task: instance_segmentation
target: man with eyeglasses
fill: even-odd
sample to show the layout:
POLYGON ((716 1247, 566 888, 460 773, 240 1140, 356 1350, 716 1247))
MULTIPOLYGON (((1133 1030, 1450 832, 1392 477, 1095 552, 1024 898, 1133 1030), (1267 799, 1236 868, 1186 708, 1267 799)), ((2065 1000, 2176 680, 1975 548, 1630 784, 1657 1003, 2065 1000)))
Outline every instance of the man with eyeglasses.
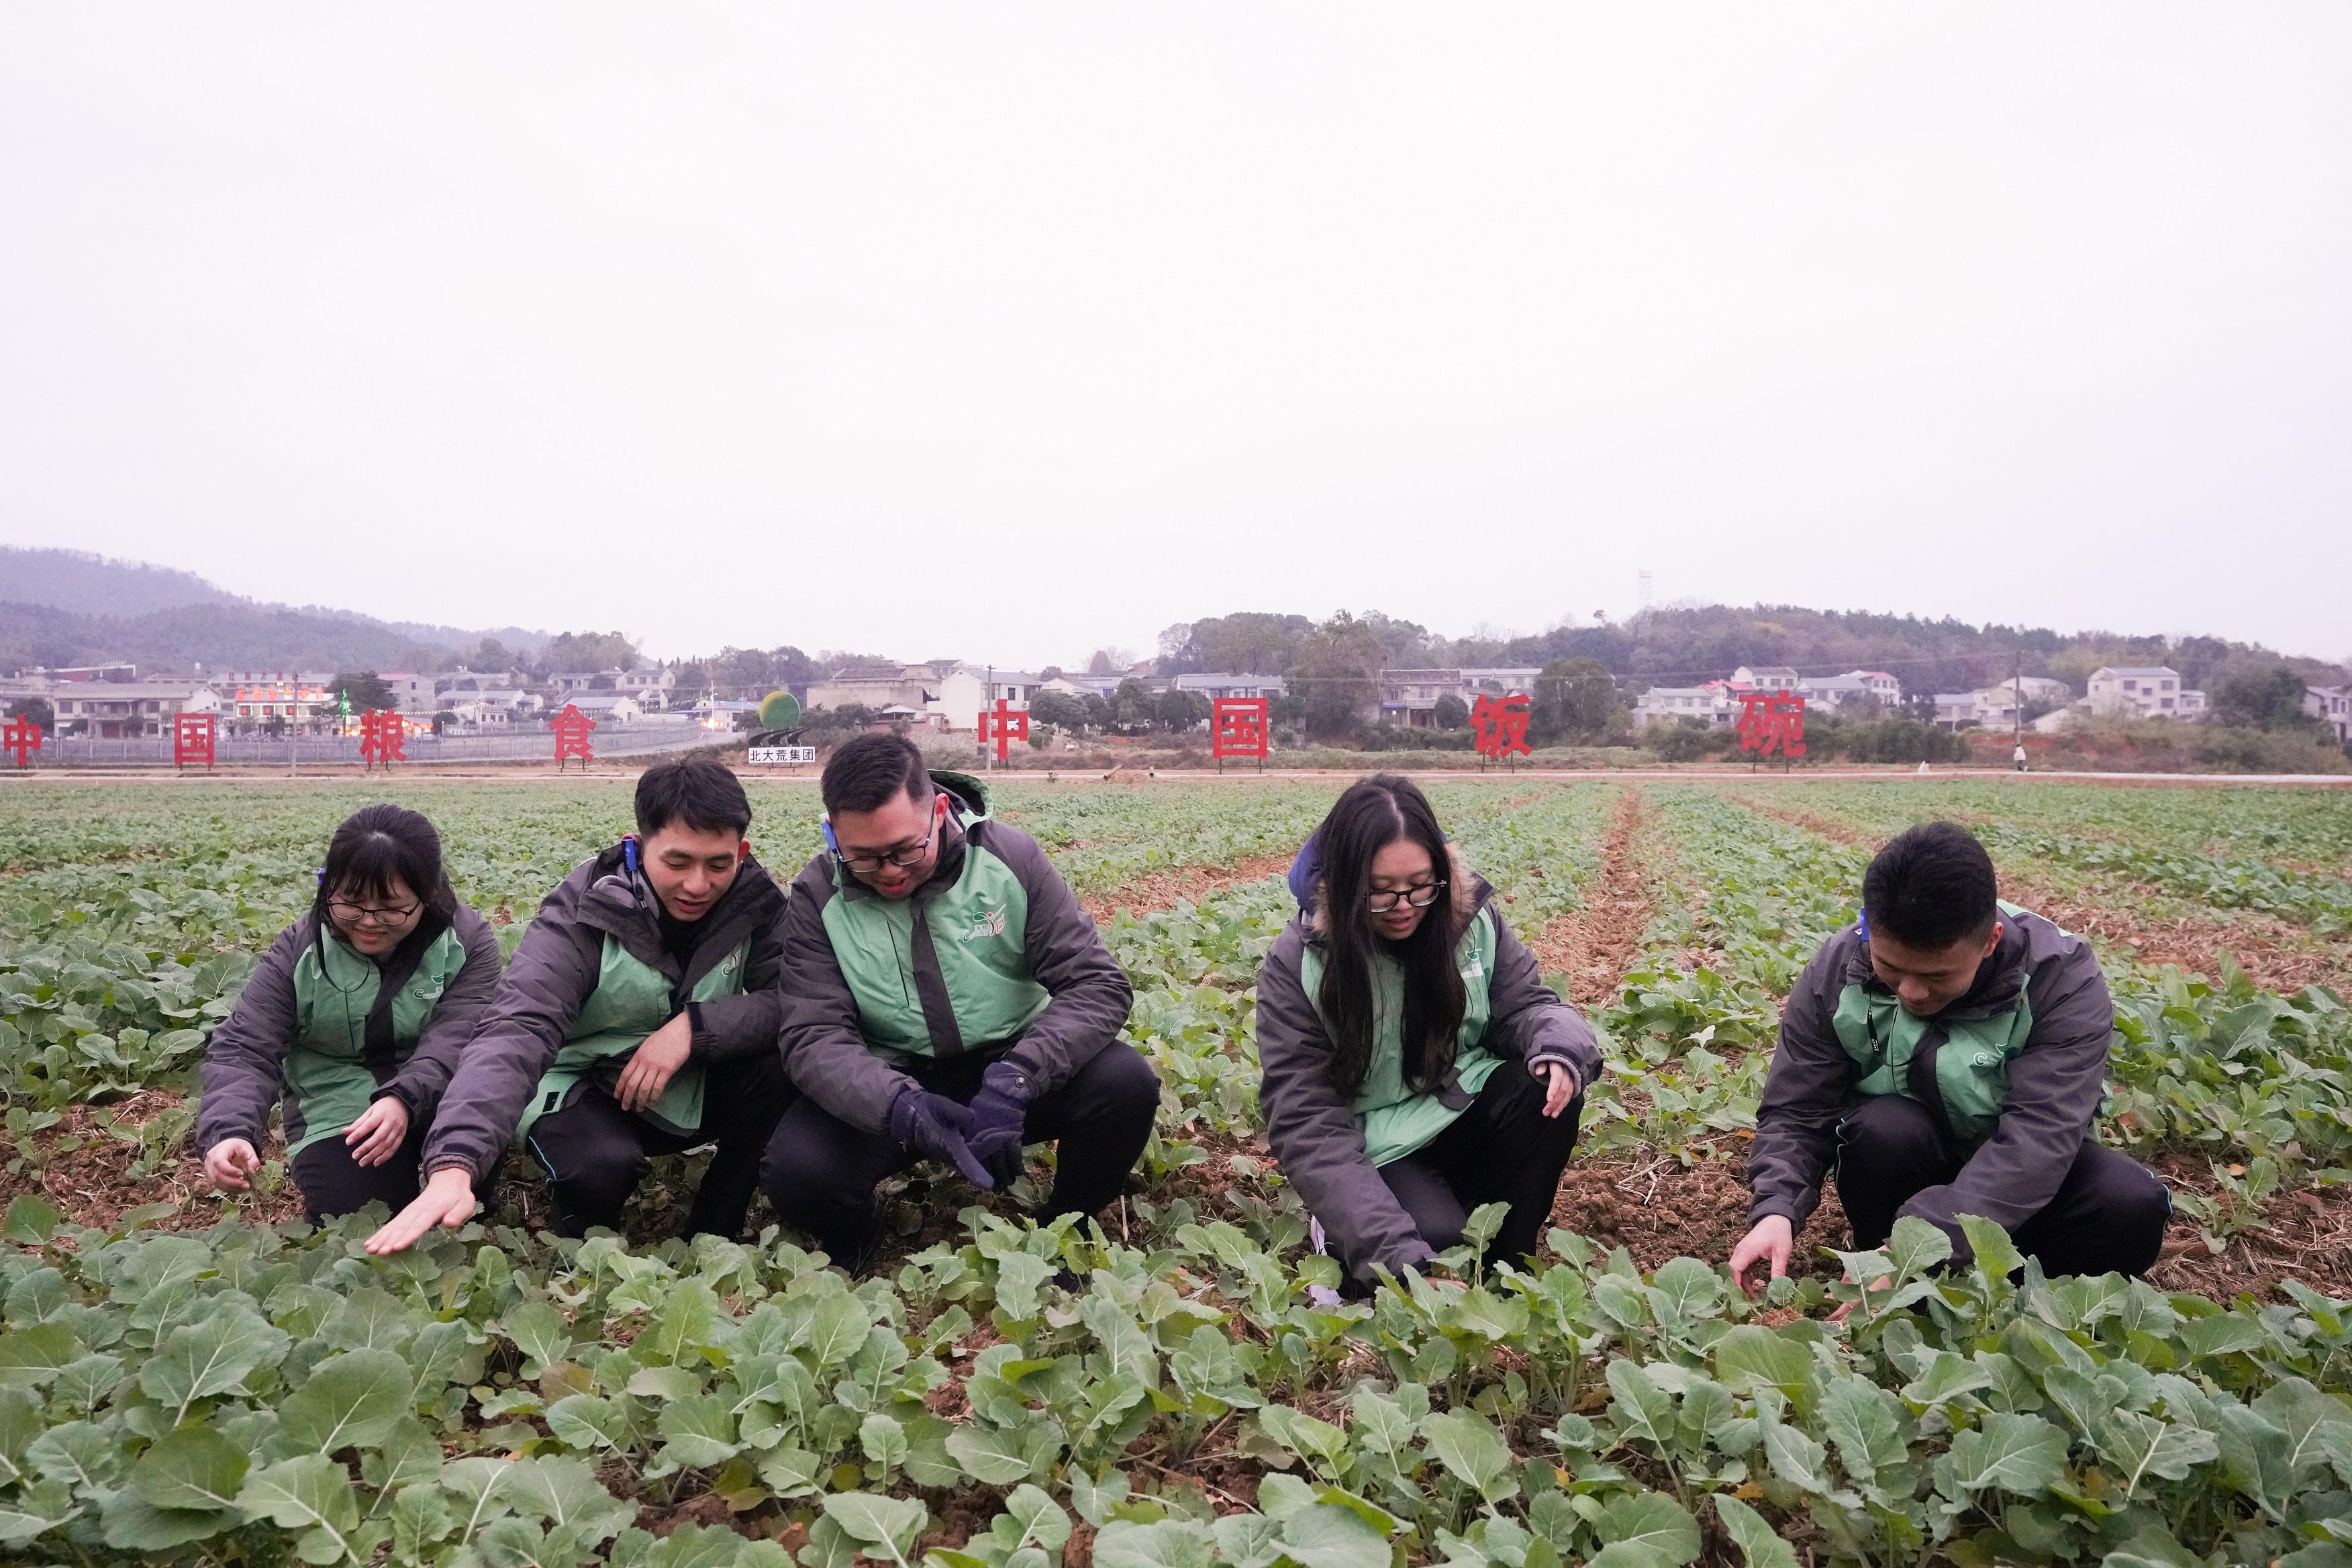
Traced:
POLYGON ((475 1212, 477 1190, 518 1138, 550 1176, 559 1234, 617 1227, 623 1207, 649 1168, 649 1158, 714 1142, 717 1148, 680 1230, 735 1237, 742 1230, 766 1141, 791 1094, 775 1046, 782 1003, 777 984, 783 893, 750 851, 751 808, 740 781, 722 763, 702 757, 658 763, 640 776, 635 800, 637 832, 578 867, 541 905, 486 1016, 463 1053, 424 1149, 425 1192, 366 1244, 373 1254, 401 1251, 436 1226, 462 1226, 475 1212))
POLYGON ((919 749, 897 735, 867 734, 839 747, 822 773, 826 846, 795 878, 784 919, 784 1064, 800 1095, 771 1137, 760 1180, 779 1216, 814 1236, 834 1260, 855 1274, 868 1263, 881 1231, 875 1191, 883 1180, 924 1158, 946 1163, 981 1189, 1008 1188, 1024 1174, 1025 1145, 1058 1139, 1054 1185, 1037 1217, 1097 1214, 1117 1198, 1149 1138, 1161 1089, 1151 1065, 1119 1038, 1132 991, 1093 922, 1032 837, 991 817, 981 784, 958 773, 928 772, 919 749))

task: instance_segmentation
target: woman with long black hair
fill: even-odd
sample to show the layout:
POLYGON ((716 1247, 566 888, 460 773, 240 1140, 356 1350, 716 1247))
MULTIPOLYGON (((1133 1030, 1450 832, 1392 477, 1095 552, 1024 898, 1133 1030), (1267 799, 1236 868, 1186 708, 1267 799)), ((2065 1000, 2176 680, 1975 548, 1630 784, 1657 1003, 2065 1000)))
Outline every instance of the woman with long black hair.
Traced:
POLYGON ((196 1139, 207 1176, 221 1190, 244 1191, 257 1168, 270 1106, 280 1101, 291 1170, 314 1223, 383 1200, 395 1212, 418 1195, 418 1153, 435 1107, 500 976, 501 960, 497 935, 478 913, 457 901, 444 873, 439 836, 425 816, 394 805, 377 804, 347 817, 332 837, 310 910, 276 938, 209 1043, 200 1075, 203 1097, 196 1139))
POLYGON ((1449 845, 1426 798, 1408 779, 1376 774, 1346 790, 1310 841, 1317 861, 1306 906, 1268 952, 1258 981, 1257 1024, 1262 1105, 1275 1157, 1329 1238, 1357 1290, 1459 1244, 1469 1212, 1494 1201, 1510 1205, 1491 1253, 1514 1261, 1533 1250, 1577 1133, 1583 1090, 1601 1067, 1594 1035, 1585 1019, 1542 983, 1536 961, 1492 908, 1492 889, 1449 845))

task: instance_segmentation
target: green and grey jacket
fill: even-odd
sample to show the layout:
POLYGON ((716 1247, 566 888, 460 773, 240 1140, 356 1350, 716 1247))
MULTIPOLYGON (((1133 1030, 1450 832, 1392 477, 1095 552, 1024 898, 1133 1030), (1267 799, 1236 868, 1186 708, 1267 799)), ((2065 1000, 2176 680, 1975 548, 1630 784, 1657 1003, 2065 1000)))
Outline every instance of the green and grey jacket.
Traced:
POLYGON ((845 1122, 869 1133, 887 1131, 891 1104, 928 1064, 971 1054, 1003 1055, 1024 1072, 1035 1094, 1059 1088, 1118 1037, 1130 1009, 1132 989, 1091 919, 1031 836, 989 817, 983 786, 962 774, 935 771, 930 778, 950 803, 933 873, 911 897, 891 900, 869 889, 824 852, 812 858, 795 879, 783 921, 785 1016, 782 1037, 785 1067, 796 1088, 845 1122))
POLYGON ((521 1127, 593 1086, 609 1093, 637 1043, 683 1011, 694 1018, 690 1058, 646 1116, 667 1128, 688 1134, 699 1127, 704 1068, 774 1047, 782 1008, 778 982, 778 929, 785 897, 757 858, 746 858, 727 891, 702 918, 703 930, 684 969, 661 942, 657 899, 641 875, 632 876, 617 844, 577 868, 544 899, 455 1075, 425 1146, 424 1169, 465 1168, 478 1183, 495 1166, 521 1127))
POLYGON ((1262 1077, 1260 1097, 1270 1145, 1283 1172, 1329 1237, 1345 1268, 1368 1284, 1381 1267, 1396 1273, 1433 1255, 1407 1212, 1379 1173, 1379 1167, 1423 1148, 1463 1112, 1496 1068, 1506 1061, 1568 1063, 1581 1088, 1595 1081, 1602 1067, 1595 1035, 1583 1016, 1543 983, 1538 963, 1492 906, 1493 889, 1452 848, 1447 905, 1468 1000, 1451 1068, 1443 1082, 1420 1090, 1406 1082, 1402 1071, 1401 972, 1391 963, 1378 973, 1380 1028, 1365 1084, 1352 1101, 1331 1084, 1331 1043, 1317 1000, 1322 974, 1322 890, 1318 882, 1305 910, 1277 939, 1264 962, 1258 980, 1255 1026, 1262 1077))
POLYGON ((207 1151, 224 1139, 241 1138, 261 1147, 270 1108, 281 1102, 289 1154, 347 1131, 374 1100, 388 1094, 401 1099, 415 1128, 432 1117, 464 1047, 499 984, 501 963, 498 936, 478 912, 460 904, 449 922, 427 910, 415 931, 381 961, 363 955, 330 931, 320 942, 316 914, 306 915, 281 931, 246 982, 234 1009, 210 1039, 199 1075, 203 1096, 195 1146, 207 1151))
POLYGON ((2115 1018, 2104 974, 2088 943, 2036 915, 2004 903, 2000 941, 1961 1000, 1930 1018, 1910 1016, 1874 974, 1865 931, 1858 921, 1830 940, 1803 972, 1786 1004, 1748 1160, 1751 1222, 1778 1214, 1801 1229, 1818 1204, 1821 1184, 1835 1156, 1839 1124, 1851 1107, 1871 1096, 1897 1092, 1934 1110, 1966 1163, 1953 1182, 1923 1189, 1899 1210, 1937 1224, 1968 1257, 1957 1216, 1973 1213, 2015 1229, 2050 1203, 2085 1142, 2094 1141, 2115 1018))

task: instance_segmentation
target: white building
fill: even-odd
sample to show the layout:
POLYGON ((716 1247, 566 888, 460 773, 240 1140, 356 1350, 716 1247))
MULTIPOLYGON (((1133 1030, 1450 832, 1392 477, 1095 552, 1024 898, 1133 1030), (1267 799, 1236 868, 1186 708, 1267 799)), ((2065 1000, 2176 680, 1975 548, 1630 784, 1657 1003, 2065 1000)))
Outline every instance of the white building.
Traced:
POLYGON ((404 717, 429 721, 438 706, 436 677, 429 675, 406 671, 382 672, 379 677, 394 693, 394 708, 404 717))
POLYGON ((1641 695, 1633 706, 1633 721, 1637 731, 1654 720, 1687 719, 1714 727, 1727 727, 1736 722, 1740 706, 1725 682, 1711 682, 1704 686, 1686 688, 1654 687, 1641 695))
POLYGON ((2352 744, 2352 685, 2328 688, 2306 687, 2303 708, 2306 714, 2319 719, 2328 726, 2339 744, 2352 744))
POLYGON ((1793 692, 1798 689, 1801 678, 1794 668, 1787 667, 1749 667, 1742 665, 1734 671, 1729 683, 1735 688, 1744 687, 1753 689, 1768 691, 1784 690, 1793 692))
POLYGON ((621 693, 606 691, 583 691, 565 697, 565 702, 593 720, 601 726, 625 726, 638 721, 644 711, 635 698, 621 693))
POLYGON ((611 689, 635 699, 641 709, 646 711, 659 711, 667 710, 677 681, 677 671, 673 668, 652 668, 613 672, 614 684, 611 689))
POLYGON ((1194 673, 1172 677, 1172 684, 1179 689, 1196 692, 1213 700, 1219 699, 1272 699, 1286 695, 1286 684, 1283 677, 1244 673, 1194 673))
POLYGON ((2102 667, 2090 676, 2087 703, 2092 711, 2102 714, 2146 717, 2192 717, 2203 714, 2207 706, 2204 692, 2184 689, 2178 672, 2167 667, 2102 667))
POLYGON ((110 739, 171 735, 175 716, 182 712, 220 712, 223 701, 212 687, 189 681, 169 682, 65 682, 53 689, 49 698, 58 733, 110 739))
POLYGON ((1809 704, 1832 710, 1851 705, 1861 707, 1874 701, 1879 707, 1891 709, 1900 706, 1902 696, 1899 681, 1885 671, 1856 669, 1839 676, 1799 679, 1795 689, 1807 699, 1809 704))

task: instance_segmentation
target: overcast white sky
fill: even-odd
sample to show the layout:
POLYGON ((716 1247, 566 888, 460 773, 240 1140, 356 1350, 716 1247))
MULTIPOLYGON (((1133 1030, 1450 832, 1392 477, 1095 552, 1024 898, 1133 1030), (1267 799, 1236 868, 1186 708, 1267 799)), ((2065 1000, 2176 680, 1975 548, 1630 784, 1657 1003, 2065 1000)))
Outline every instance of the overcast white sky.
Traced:
POLYGON ((661 655, 777 642, 1035 666, 1230 609, 1382 609, 1449 633, 1630 612, 1645 566, 1660 597, 1783 601, 2082 627, 2213 632, 2334 658, 2352 644, 2352 5, 123 5, 14 2, 0 9, 0 542, 74 546, 194 569, 240 594, 463 625, 624 627, 661 655))

